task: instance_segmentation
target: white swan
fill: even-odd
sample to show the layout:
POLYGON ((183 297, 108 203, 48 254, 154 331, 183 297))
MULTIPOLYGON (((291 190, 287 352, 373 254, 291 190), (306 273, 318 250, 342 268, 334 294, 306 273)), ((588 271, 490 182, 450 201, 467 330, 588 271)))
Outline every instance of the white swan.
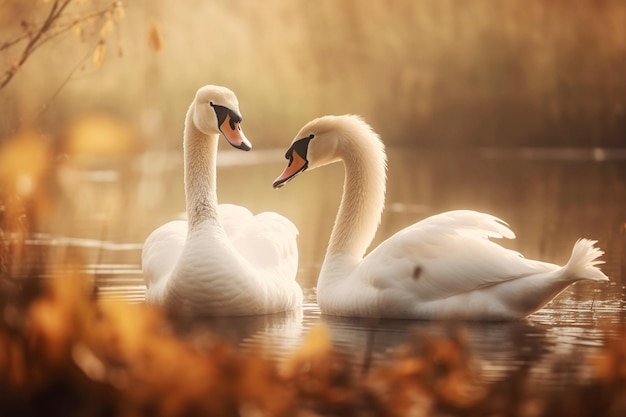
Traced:
POLYGON ((184 132, 184 173, 187 217, 189 221, 172 221, 153 231, 145 242, 142 253, 142 267, 147 288, 145 301, 174 310, 181 310, 194 314, 237 316, 263 314, 291 310, 300 306, 302 301, 302 290, 295 280, 298 258, 296 241, 297 229, 289 220, 275 213, 268 212, 253 216, 246 208, 232 205, 218 205, 216 193, 216 156, 220 131, 232 146, 246 151, 251 149, 251 144, 242 132, 237 98, 228 88, 216 86, 206 86, 199 89, 187 113, 184 132))
POLYGON ((376 231, 384 204, 386 173, 386 158, 383 144, 377 134, 358 116, 323 116, 306 124, 299 132, 286 153, 289 164, 273 184, 277 189, 302 171, 319 167, 337 161, 343 161, 345 168, 344 192, 317 285, 318 304, 324 314, 345 316, 430 319, 498 320, 522 318, 537 310, 573 282, 585 279, 604 281, 609 279, 595 266, 603 262, 596 259, 604 253, 594 246, 595 241, 580 239, 575 245, 570 259, 564 267, 548 263, 525 259, 519 253, 503 248, 488 238, 516 237, 503 221, 490 215, 468 210, 448 212, 430 217, 400 231, 382 243, 364 258, 364 254, 376 231))

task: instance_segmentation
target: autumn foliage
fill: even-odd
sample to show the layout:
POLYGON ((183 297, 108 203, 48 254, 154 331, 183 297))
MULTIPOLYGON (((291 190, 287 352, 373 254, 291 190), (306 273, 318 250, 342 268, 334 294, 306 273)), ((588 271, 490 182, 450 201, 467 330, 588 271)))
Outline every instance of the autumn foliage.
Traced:
POLYGON ((597 375, 587 386, 549 393, 522 389, 526 375, 514 374, 511 379, 495 385, 486 384, 477 377, 461 331, 437 339, 416 334, 413 340, 398 347, 388 360, 366 369, 356 367, 347 355, 334 348, 328 332, 322 325, 313 329, 302 346, 289 357, 278 363, 265 358, 261 351, 241 349, 216 337, 179 336, 161 312, 142 304, 94 300, 84 278, 77 275, 65 275, 44 282, 34 279, 2 279, 0 334, 0 415, 125 416, 322 416, 347 415, 372 416, 530 415, 537 416, 622 416, 626 408, 626 346, 622 339, 610 339, 604 352, 593 364, 597 375))

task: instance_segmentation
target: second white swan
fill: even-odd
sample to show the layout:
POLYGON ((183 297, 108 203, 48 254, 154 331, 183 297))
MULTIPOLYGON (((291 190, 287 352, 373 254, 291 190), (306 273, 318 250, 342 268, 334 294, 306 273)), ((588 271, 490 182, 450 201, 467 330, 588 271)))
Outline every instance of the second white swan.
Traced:
POLYGON ((274 188, 279 188, 301 172, 339 161, 345 163, 344 191, 317 284, 317 300, 322 313, 333 315, 363 317, 432 319, 502 320, 523 318, 539 309, 569 285, 580 280, 607 281, 607 277, 595 266, 604 262, 597 260, 603 253, 592 240, 580 239, 575 244, 570 258, 565 266, 528 259, 493 242, 489 238, 515 238, 514 234, 503 221, 491 215, 468 210, 452 211, 429 217, 400 231, 383 242, 364 258, 365 251, 374 237, 384 205, 386 174, 386 157, 383 143, 370 126, 357 116, 323 116, 306 124, 298 133, 285 155, 290 162, 274 183, 274 188))
POLYGON ((147 288, 145 301, 176 311, 182 311, 199 315, 218 315, 237 316, 263 314, 292 310, 302 305, 302 290, 295 280, 298 261, 296 238, 298 230, 290 221, 276 213, 268 212, 254 216, 246 208, 233 205, 218 205, 216 191, 216 158, 219 135, 223 135, 232 146, 247 151, 252 146, 241 130, 241 118, 237 98, 231 90, 218 86, 206 86, 199 89, 187 113, 184 132, 184 169, 187 221, 172 221, 154 230, 145 242, 142 253, 142 267, 147 288))

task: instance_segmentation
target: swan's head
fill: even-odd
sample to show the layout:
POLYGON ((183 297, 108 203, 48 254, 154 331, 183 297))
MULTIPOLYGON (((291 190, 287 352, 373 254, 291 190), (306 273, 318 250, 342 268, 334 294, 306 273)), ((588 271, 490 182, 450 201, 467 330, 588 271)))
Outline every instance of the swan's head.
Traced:
POLYGON ((299 131, 285 155, 289 162, 283 172, 273 183, 273 188, 280 188, 301 172, 317 168, 340 160, 349 156, 355 149, 350 149, 355 143, 355 138, 369 137, 373 134, 371 127, 358 116, 352 115, 343 115, 339 116, 324 116, 313 120, 308 123, 299 131))
POLYGON ((198 90, 194 101, 193 118, 193 122, 197 129, 208 135, 221 133, 233 147, 243 150, 248 151, 253 147, 244 134, 240 126, 242 119, 240 112, 237 98, 231 90, 225 87, 209 85, 203 87, 198 90))

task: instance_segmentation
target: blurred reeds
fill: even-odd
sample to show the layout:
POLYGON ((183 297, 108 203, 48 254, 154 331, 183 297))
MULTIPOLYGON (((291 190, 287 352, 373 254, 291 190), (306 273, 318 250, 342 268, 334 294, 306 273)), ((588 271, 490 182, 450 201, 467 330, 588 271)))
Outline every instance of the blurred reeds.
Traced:
POLYGON ((0 415, 15 416, 325 416, 347 415, 397 417, 409 415, 426 416, 623 416, 626 410, 626 330, 622 329, 606 340, 606 345, 597 356, 583 358, 591 364, 594 375, 580 385, 546 388, 533 385, 531 372, 523 366, 502 381, 490 384, 480 380, 461 330, 452 330, 448 336, 415 335, 410 341, 398 346, 389 358, 366 369, 356 367, 350 357, 333 347, 328 331, 323 327, 314 328, 300 348, 279 363, 271 361, 259 350, 238 348, 216 336, 187 334, 180 339, 163 313, 144 304, 131 305, 121 301, 93 301, 84 277, 67 273, 42 282, 33 275, 22 279, 19 291, 6 291, 6 276, 2 274, 0 298, 0 415))
MULTIPOLYGON (((372 2, 343 1, 285 2, 272 0, 256 4, 244 2, 221 3, 188 0, 179 2, 126 3, 126 16, 103 41, 107 51, 98 69, 83 58, 99 41, 98 34, 82 47, 71 35, 48 44, 21 69, 10 86, 1 91, 3 108, 9 107, 0 126, 0 137, 18 129, 24 121, 61 139, 64 126, 87 112, 109 112, 136 129, 141 147, 177 149, 184 112, 198 86, 211 83, 227 85, 239 95, 245 124, 257 147, 284 146, 305 121, 326 113, 360 113, 370 121, 388 143, 415 146, 623 146, 626 135, 626 5, 622 0, 518 1, 479 0, 470 2, 447 0, 372 2), (84 63, 56 97, 55 93, 74 66, 84 63), (40 107, 54 98, 54 107, 38 114, 40 107)), ((20 22, 34 12, 34 6, 8 7, 5 1, 3 22, 20 22)), ((7 38, 7 31, 20 29, 14 25, 3 26, 0 36, 7 38)), ((10 57, 3 53, 2 66, 10 65, 10 57)))

